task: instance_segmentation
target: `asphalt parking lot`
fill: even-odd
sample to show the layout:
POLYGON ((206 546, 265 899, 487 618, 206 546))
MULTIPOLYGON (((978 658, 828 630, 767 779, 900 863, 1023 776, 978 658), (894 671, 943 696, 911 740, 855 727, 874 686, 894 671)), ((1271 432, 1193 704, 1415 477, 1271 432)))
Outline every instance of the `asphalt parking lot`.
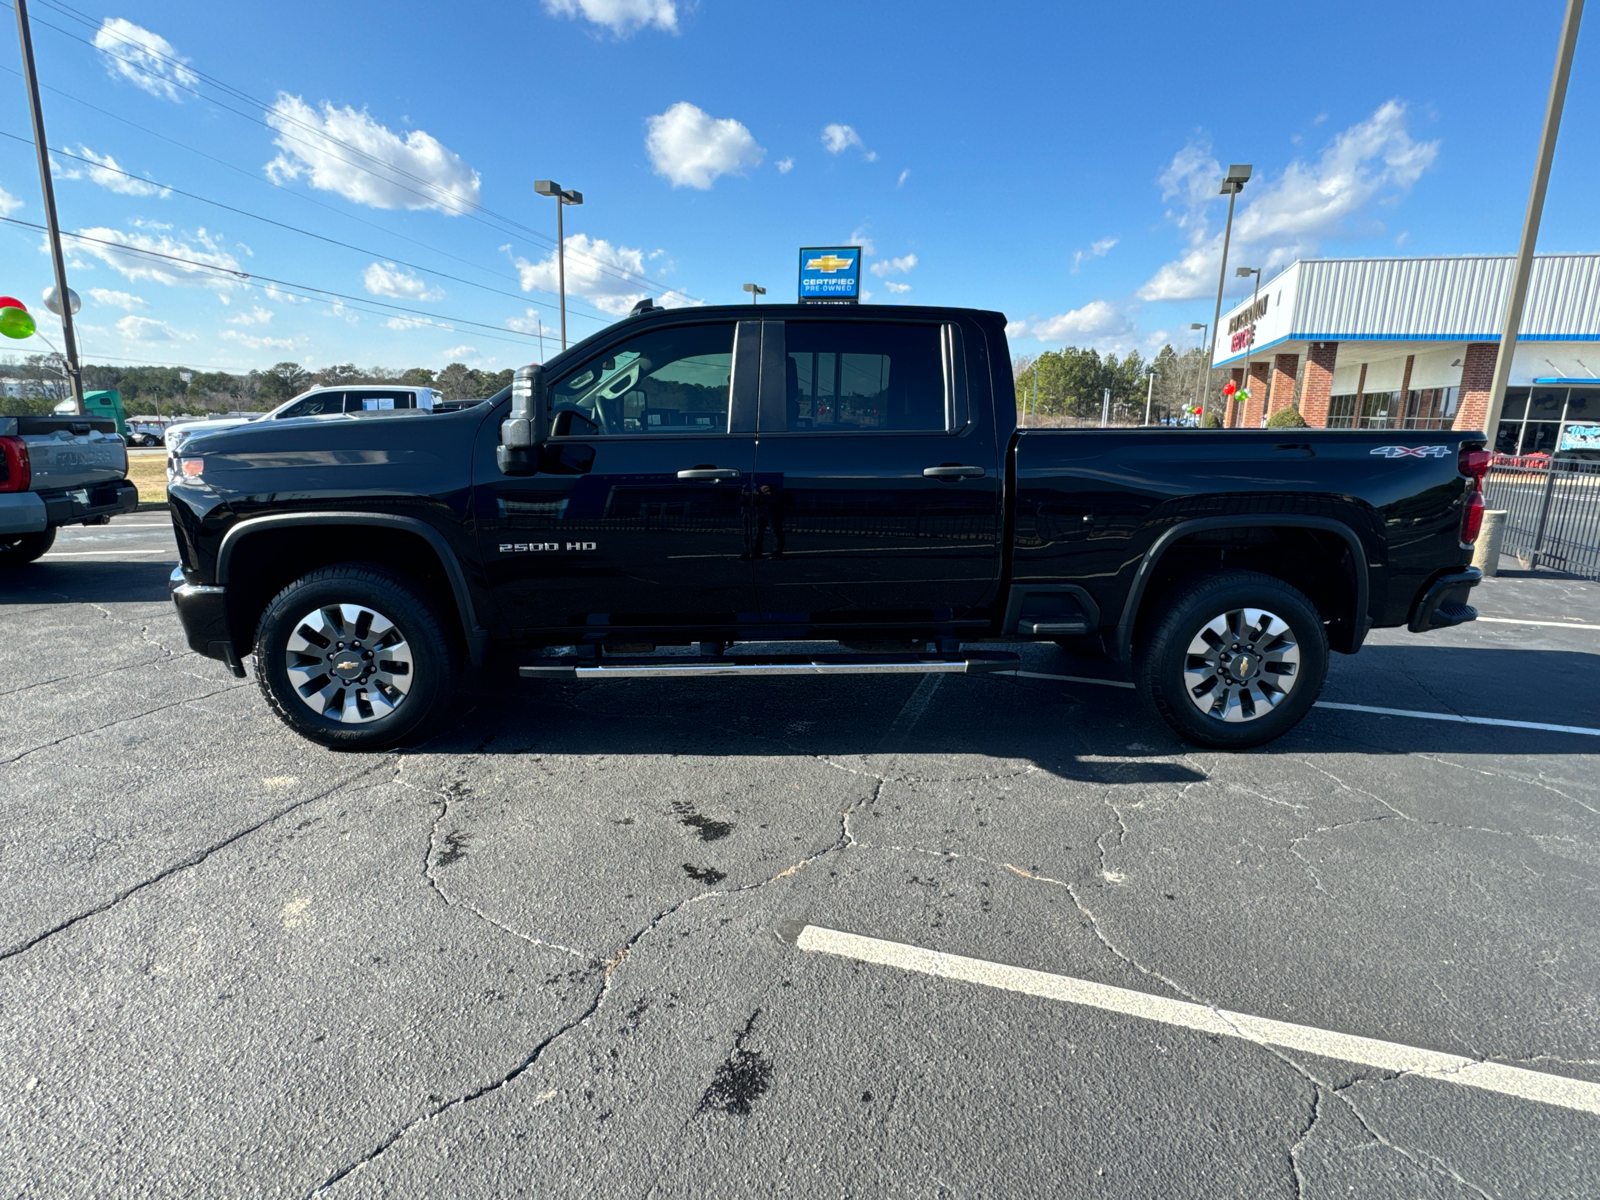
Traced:
POLYGON ((1174 740, 1101 665, 1040 647, 1021 676, 483 685, 428 741, 393 754, 342 756, 297 739, 270 717, 253 684, 187 652, 164 588, 174 554, 162 512, 64 533, 42 562, 0 581, 0 1139, 4 1196, 722 1196, 1535 1197, 1600 1195, 1600 584, 1501 576, 1476 592, 1484 622, 1426 638, 1382 630, 1356 658, 1337 658, 1323 704, 1289 738, 1250 754, 1203 753, 1174 740))

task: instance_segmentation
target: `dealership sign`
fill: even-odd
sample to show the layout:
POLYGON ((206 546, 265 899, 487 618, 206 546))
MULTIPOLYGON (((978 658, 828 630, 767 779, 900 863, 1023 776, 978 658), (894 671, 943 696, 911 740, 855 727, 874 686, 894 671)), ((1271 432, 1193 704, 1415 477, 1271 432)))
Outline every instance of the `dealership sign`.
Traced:
POLYGON ((861 248, 857 246, 826 248, 801 248, 799 263, 799 302, 838 302, 853 303, 859 301, 861 248))
POLYGON ((1567 425, 1563 431, 1558 449, 1562 451, 1573 450, 1600 450, 1600 425, 1567 425))

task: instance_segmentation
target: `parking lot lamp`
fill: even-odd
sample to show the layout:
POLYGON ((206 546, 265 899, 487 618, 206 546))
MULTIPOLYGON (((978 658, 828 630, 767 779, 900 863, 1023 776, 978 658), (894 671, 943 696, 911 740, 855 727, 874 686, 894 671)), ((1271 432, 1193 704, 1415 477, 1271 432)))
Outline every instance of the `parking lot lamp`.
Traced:
POLYGON ((1255 306, 1259 301, 1259 287, 1261 275, 1261 269, 1246 267, 1237 267, 1235 277, 1247 277, 1254 276, 1254 287, 1252 295, 1251 319, 1245 349, 1245 363, 1243 372, 1244 388, 1248 390, 1250 360, 1249 356, 1253 346, 1255 331, 1255 306))
POLYGON ((741 289, 752 294, 752 303, 757 305, 759 295, 766 294, 767 289, 754 283, 744 283, 741 289))
MULTIPOLYGON (((1214 360, 1217 335, 1226 276, 1226 268, 1231 239, 1231 228, 1237 195, 1251 176, 1253 168, 1251 164, 1231 164, 1220 188, 1220 194, 1228 195, 1229 201, 1221 263, 1219 267, 1219 280, 1213 321, 1211 325, 1211 343, 1207 363, 1207 371, 1214 360)), ((1203 409, 1209 409, 1209 395, 1200 402, 1203 409)))
POLYGON ((1149 372, 1147 387, 1147 400, 1143 423, 1146 427, 1150 425, 1151 410, 1153 398, 1153 382, 1159 373, 1153 370, 1149 372))
POLYGON ((563 351, 567 348, 567 332, 564 272, 564 238, 563 207, 569 205, 580 205, 584 202, 582 192, 561 189, 560 185, 550 180, 536 180, 534 186, 537 194, 557 198, 557 237, 558 289, 560 305, 561 342, 563 351))
MULTIPOLYGON (((1201 364, 1201 369, 1197 374, 1192 405, 1199 405, 1203 390, 1203 381, 1208 377, 1210 368, 1209 359, 1201 364)), ((1207 332, 1210 327, 1208 323, 1191 323, 1190 330, 1201 330, 1200 348, 1204 353, 1207 343, 1207 332)))

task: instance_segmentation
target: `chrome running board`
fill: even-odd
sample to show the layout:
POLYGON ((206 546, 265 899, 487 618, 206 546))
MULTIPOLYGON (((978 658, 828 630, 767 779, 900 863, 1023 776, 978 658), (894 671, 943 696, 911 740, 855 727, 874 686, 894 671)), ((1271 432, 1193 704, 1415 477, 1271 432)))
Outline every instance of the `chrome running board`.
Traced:
POLYGON ((521 677, 541 679, 590 680, 618 678, 690 678, 763 677, 793 675, 914 674, 971 674, 1017 670, 1021 659, 1014 653, 967 652, 958 654, 887 654, 752 655, 748 656, 667 658, 663 657, 584 660, 572 657, 519 667, 521 677))

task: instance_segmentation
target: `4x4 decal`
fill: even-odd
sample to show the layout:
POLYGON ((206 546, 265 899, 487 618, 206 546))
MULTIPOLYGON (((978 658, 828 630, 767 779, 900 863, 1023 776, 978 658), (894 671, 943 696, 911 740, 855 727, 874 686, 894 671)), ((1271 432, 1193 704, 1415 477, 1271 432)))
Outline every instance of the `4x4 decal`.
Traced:
POLYGON ((1411 457, 1421 458, 1434 457, 1443 457, 1450 453, 1449 447, 1441 445, 1407 446, 1388 445, 1374 448, 1368 453, 1392 459, 1411 457))

